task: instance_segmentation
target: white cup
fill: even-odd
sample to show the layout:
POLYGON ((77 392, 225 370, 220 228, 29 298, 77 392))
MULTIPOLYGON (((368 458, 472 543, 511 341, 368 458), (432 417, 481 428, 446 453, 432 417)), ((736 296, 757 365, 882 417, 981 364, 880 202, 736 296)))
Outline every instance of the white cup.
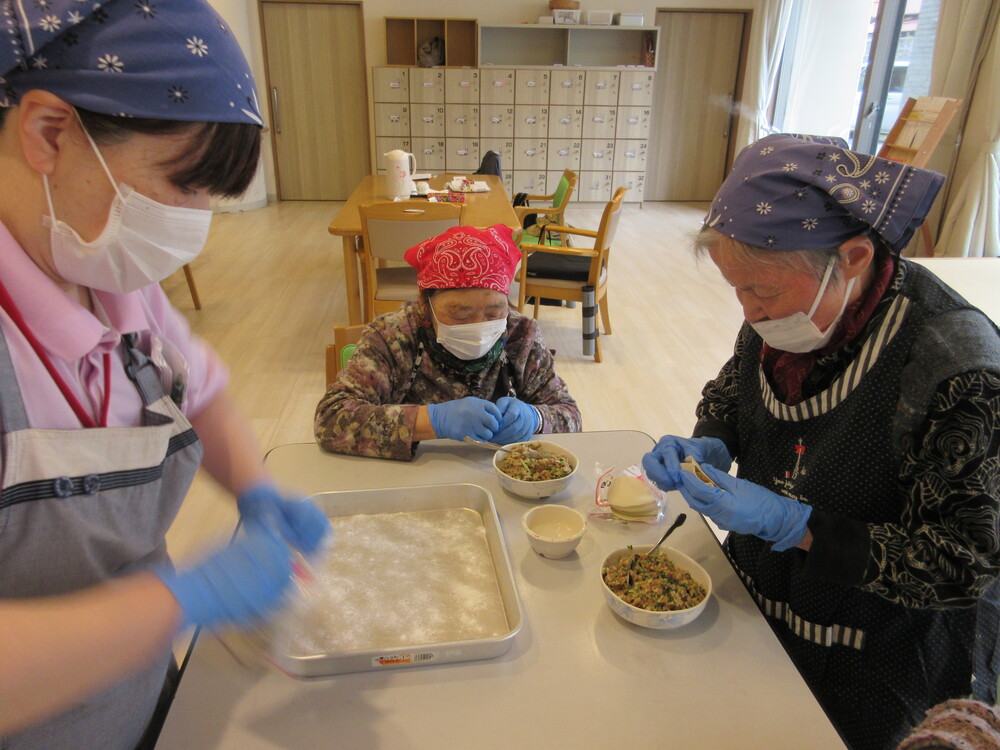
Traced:
POLYGON ((522 526, 534 551, 541 556, 549 558, 562 558, 573 552, 586 532, 588 523, 582 514, 570 507, 559 505, 541 505, 528 510, 522 517, 522 526))

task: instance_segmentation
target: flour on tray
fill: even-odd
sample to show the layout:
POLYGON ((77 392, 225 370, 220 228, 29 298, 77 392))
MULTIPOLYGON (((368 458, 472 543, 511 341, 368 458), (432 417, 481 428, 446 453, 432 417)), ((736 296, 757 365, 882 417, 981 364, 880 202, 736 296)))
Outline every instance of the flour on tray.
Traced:
POLYGON ((326 561, 317 570, 308 594, 294 612, 290 626, 289 652, 295 656, 410 646, 501 636, 509 630, 481 517, 470 509, 439 510, 355 515, 331 518, 337 540, 326 561))

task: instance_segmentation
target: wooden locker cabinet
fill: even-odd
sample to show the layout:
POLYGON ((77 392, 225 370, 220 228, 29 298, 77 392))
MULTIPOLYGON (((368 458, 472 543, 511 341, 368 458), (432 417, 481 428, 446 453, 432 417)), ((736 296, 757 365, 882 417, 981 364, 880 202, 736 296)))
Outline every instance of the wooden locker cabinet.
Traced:
POLYGON ((487 150, 499 153, 507 191, 546 194, 554 190, 565 168, 580 174, 574 200, 606 203, 617 185, 629 187, 626 202, 642 201, 659 29, 647 27, 557 27, 526 24, 517 26, 479 27, 478 64, 432 68, 373 67, 377 164, 384 170, 383 152, 400 147, 415 154, 418 171, 474 172, 487 150))

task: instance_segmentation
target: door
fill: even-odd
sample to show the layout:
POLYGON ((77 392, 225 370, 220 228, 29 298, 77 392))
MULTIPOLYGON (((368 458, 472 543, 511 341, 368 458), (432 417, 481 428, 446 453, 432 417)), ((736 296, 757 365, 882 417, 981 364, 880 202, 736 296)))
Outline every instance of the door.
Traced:
POLYGON ((264 38, 271 110, 271 127, 275 156, 279 198, 283 200, 346 200, 369 171, 368 113, 362 18, 359 5, 305 2, 262 2, 264 38))
POLYGON ((660 27, 660 40, 653 99, 653 114, 646 165, 645 200, 674 201, 710 201, 725 177, 727 153, 735 122, 731 115, 739 72, 744 20, 744 13, 718 12, 657 11, 656 25, 660 27))

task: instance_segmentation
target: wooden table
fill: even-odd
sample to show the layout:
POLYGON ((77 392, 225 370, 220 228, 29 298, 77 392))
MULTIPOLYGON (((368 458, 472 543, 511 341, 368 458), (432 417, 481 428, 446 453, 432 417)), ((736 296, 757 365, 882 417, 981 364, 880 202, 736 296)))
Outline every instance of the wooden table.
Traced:
MULTIPOLYGON (((344 259, 345 287, 348 305, 349 323, 355 325, 362 323, 362 309, 358 267, 360 239, 362 232, 358 209, 360 205, 387 200, 384 175, 370 175, 365 177, 336 215, 327 229, 331 234, 342 238, 344 259)), ((474 180, 488 182, 490 192, 466 194, 462 220, 464 224, 477 227, 487 227, 500 223, 515 229, 521 226, 499 177, 492 175, 475 175, 474 180)), ((440 191, 455 174, 434 175, 429 181, 430 187, 440 191)), ((425 199, 410 199, 422 203, 425 199)))
MULTIPOLYGON (((538 503, 518 498, 501 489, 491 466, 492 452, 450 441, 421 442, 415 460, 406 462, 327 454, 312 443, 280 446, 269 452, 265 463, 276 480, 307 493, 469 482, 488 489, 494 499, 523 606, 525 623, 505 655, 485 660, 356 673, 299 681, 273 670, 256 671, 240 666, 212 636, 200 635, 184 665, 179 687, 157 746, 157 750, 301 750, 333 747, 366 750, 406 750, 546 748, 561 750, 599 748, 713 748, 844 750, 844 744, 727 561, 714 534, 677 493, 670 493, 668 518, 659 524, 625 524, 594 519, 575 554, 551 561, 534 554, 520 526, 522 514, 538 503), (679 630, 645 630, 619 619, 604 602, 598 574, 605 555, 629 544, 652 544, 670 518, 686 509, 689 520, 671 536, 670 544, 698 561, 713 579, 713 593, 702 616, 679 630)), ((573 450, 581 464, 567 489, 546 501, 588 512, 592 507, 598 466, 626 468, 655 445, 648 435, 633 430, 545 436, 573 450)))

